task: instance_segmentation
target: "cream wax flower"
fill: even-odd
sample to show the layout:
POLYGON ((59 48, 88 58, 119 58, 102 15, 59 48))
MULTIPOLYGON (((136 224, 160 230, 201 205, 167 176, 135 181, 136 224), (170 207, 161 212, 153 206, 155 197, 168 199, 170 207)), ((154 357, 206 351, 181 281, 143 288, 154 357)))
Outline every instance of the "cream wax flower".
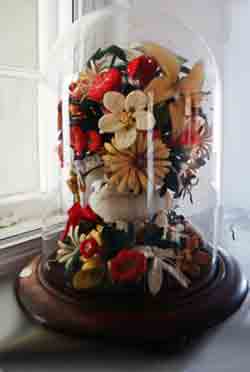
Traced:
POLYGON ((134 144, 137 134, 137 130, 152 130, 155 124, 153 113, 148 110, 148 105, 150 106, 149 98, 146 94, 139 90, 130 92, 126 98, 120 93, 112 91, 108 92, 104 95, 103 103, 105 107, 110 113, 104 115, 99 121, 100 133, 115 133, 114 142, 116 147, 120 150, 125 149, 134 144))

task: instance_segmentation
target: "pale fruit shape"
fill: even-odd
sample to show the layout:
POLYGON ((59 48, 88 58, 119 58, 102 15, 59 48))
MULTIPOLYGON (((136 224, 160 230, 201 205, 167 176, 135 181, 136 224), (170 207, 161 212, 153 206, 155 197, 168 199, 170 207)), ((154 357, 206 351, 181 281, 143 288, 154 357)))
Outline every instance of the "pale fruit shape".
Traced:
POLYGON ((204 65, 202 61, 198 61, 193 67, 188 75, 180 81, 179 86, 180 92, 185 95, 189 95, 195 93, 200 92, 202 88, 204 82, 205 74, 204 69, 204 65))
POLYGON ((177 81, 178 76, 180 72, 180 68, 181 66, 175 54, 174 54, 169 50, 165 48, 158 44, 150 42, 147 42, 142 44, 142 49, 144 53, 155 58, 158 62, 166 75, 170 80, 173 84, 177 81))
POLYGON ((152 80, 147 86, 144 91, 147 94, 151 93, 153 98, 154 103, 156 104, 166 100, 172 97, 176 94, 176 90, 172 83, 172 81, 168 78, 163 76, 161 77, 157 77, 152 80))
POLYGON ((127 112, 132 111, 130 110, 138 111, 142 110, 146 107, 148 100, 148 99, 144 92, 143 92, 139 90, 135 90, 130 93, 129 94, 126 98, 125 103, 125 108, 127 112))
POLYGON ((120 113, 124 110, 125 102, 125 98, 121 93, 112 91, 111 92, 107 92, 104 96, 103 103, 104 105, 110 112, 115 113, 120 113))
MULTIPOLYGON (((105 222, 116 222, 117 220, 121 220, 129 222, 133 222, 136 220, 144 220, 148 218, 147 195, 144 193, 139 195, 135 195, 128 192, 120 193, 113 188, 109 185, 104 185, 101 189, 97 191, 92 193, 89 198, 89 204, 96 214, 103 218, 105 222)), ((150 205, 154 205, 154 210, 150 213, 155 213, 162 208, 169 209, 172 203, 166 198, 161 198, 156 192, 150 205)))
POLYGON ((180 97, 178 100, 169 104, 169 111, 171 119, 172 127, 172 133, 174 138, 178 137, 180 135, 184 128, 185 124, 185 106, 183 98, 180 97))

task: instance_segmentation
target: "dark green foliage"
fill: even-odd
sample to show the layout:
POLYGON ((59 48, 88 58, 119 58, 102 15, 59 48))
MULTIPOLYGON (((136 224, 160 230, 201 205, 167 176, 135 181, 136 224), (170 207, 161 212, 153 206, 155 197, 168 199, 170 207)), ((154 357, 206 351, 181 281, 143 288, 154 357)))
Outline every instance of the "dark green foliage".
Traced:
POLYGON ((131 248, 134 246, 135 242, 135 233, 133 224, 129 224, 127 233, 126 231, 118 230, 115 226, 115 224, 109 224, 105 226, 104 227, 102 233, 102 238, 104 246, 105 253, 104 255, 107 260, 111 259, 113 257, 122 249, 126 249, 131 248))
POLYGON ((116 58, 118 58, 124 62, 127 63, 127 59, 125 51, 119 47, 115 45, 112 45, 107 48, 103 49, 99 48, 89 59, 87 63, 87 65, 90 69, 91 65, 91 59, 94 63, 97 61, 101 59, 106 55, 113 55, 115 58, 112 59, 111 65, 113 65, 116 58))
POLYGON ((154 114, 156 121, 156 126, 160 131, 161 136, 165 141, 170 136, 171 132, 171 119, 169 111, 169 108, 166 102, 161 102, 163 103, 155 104, 154 107, 154 114))
POLYGON ((145 225, 143 233, 144 239, 143 244, 145 245, 156 246, 163 249, 167 249, 174 248, 174 249, 178 248, 178 246, 176 242, 168 240, 169 239, 163 239, 164 228, 157 225, 153 223, 149 223, 145 225))
POLYGON ((157 224, 150 223, 148 224, 146 224, 144 228, 144 244, 147 245, 153 245, 158 246, 158 244, 161 240, 164 232, 164 229, 163 228, 156 225, 157 224))
POLYGON ((182 65, 181 68, 181 72, 188 75, 190 73, 191 69, 188 67, 184 65, 182 65))
POLYGON ((92 100, 88 99, 84 99, 80 104, 80 109, 84 114, 85 118, 80 121, 80 126, 83 131, 94 130, 98 130, 98 122, 101 117, 102 117, 103 113, 100 104, 92 100))
POLYGON ((81 269, 82 263, 80 259, 81 255, 81 254, 79 249, 72 258, 73 259, 69 260, 65 266, 65 275, 67 280, 71 279, 72 275, 81 269))
POLYGON ((177 173, 172 170, 170 170, 170 171, 164 179, 163 184, 163 185, 160 190, 160 195, 161 197, 164 196, 167 190, 168 189, 176 193, 177 191, 178 193, 179 183, 177 173))
POLYGON ((96 226, 96 222, 93 222, 85 220, 83 221, 84 220, 80 221, 79 228, 79 237, 81 234, 85 234, 87 235, 91 230, 95 229, 96 226))

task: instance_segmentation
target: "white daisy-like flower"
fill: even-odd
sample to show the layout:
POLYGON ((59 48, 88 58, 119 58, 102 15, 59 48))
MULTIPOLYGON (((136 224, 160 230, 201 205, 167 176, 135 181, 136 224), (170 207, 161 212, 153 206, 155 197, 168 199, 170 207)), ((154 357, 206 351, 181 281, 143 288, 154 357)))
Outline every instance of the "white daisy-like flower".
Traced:
POLYGON ((149 289, 152 295, 157 295, 162 287, 163 281, 163 272, 165 271, 173 277, 185 288, 189 287, 190 281, 176 266, 176 255, 173 249, 162 249, 157 247, 151 246, 137 246, 136 249, 144 254, 147 259, 152 259, 153 261, 152 265, 148 273, 148 283, 149 289))
POLYGON ((148 105, 150 104, 148 96, 143 92, 139 90, 136 90, 129 93, 127 97, 118 92, 111 91, 106 93, 104 96, 103 103, 105 107, 110 113, 104 115, 99 121, 100 133, 114 133, 115 135, 114 139, 116 147, 121 150, 129 147, 134 144, 137 134, 137 130, 152 130, 155 124, 153 113, 148 110, 148 105))

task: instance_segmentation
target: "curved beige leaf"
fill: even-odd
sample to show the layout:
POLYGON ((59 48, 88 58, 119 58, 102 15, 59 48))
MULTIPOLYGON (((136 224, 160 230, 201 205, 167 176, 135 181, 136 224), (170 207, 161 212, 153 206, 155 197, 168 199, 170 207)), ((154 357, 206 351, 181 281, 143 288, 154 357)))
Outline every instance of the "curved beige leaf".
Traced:
POLYGON ((172 82, 169 78, 165 77, 161 76, 163 77, 157 77, 152 80, 145 89, 144 92, 147 94, 151 93, 155 104, 159 103, 172 97, 176 94, 176 89, 172 82))
POLYGON ((145 42, 147 43, 143 43, 142 49, 146 54, 151 56, 155 58, 156 59, 167 76, 170 79, 171 83, 175 83, 177 80, 178 76, 180 72, 180 68, 181 66, 176 55, 166 48, 165 48, 158 44, 150 42, 145 42))
POLYGON ((154 116, 151 112, 143 111, 138 111, 134 113, 134 117, 136 118, 136 128, 139 130, 149 130, 154 128, 155 124, 155 120, 154 116))
POLYGON ((154 258, 153 264, 151 269, 148 273, 148 283, 149 289, 152 295, 154 295, 154 296, 158 294, 161 288, 163 280, 163 274, 162 265, 161 261, 157 258, 154 258))
POLYGON ((181 80, 179 84, 180 92, 185 95, 188 95, 199 92, 203 89, 202 88, 204 81, 205 74, 204 69, 204 65, 202 61, 198 61, 193 67, 190 72, 186 77, 181 80))
POLYGON ((166 271, 178 281, 184 288, 188 288, 190 284, 190 280, 178 269, 163 261, 162 262, 162 268, 166 271))
POLYGON ((101 117, 98 123, 99 128, 101 133, 112 133, 121 130, 124 126, 124 124, 120 122, 118 117, 111 113, 112 114, 107 114, 101 117))
POLYGON ((183 130, 185 126, 185 106, 183 98, 179 98, 178 100, 169 104, 169 111, 171 119, 172 126, 172 130, 173 138, 174 138, 178 137, 183 130))
POLYGON ((126 149, 131 146, 135 142, 137 133, 136 132, 136 128, 134 127, 132 127, 128 129, 124 128, 120 130, 115 133, 115 144, 117 149, 121 150, 126 149))
POLYGON ((144 92, 140 90, 135 90, 128 94, 128 95, 125 100, 125 108, 127 112, 132 111, 139 111, 143 110, 146 106, 147 104, 148 98, 144 92))
POLYGON ((103 103, 106 108, 113 113, 118 114, 122 112, 123 112, 125 104, 125 98, 121 93, 113 91, 110 91, 105 94, 103 99, 103 103))

